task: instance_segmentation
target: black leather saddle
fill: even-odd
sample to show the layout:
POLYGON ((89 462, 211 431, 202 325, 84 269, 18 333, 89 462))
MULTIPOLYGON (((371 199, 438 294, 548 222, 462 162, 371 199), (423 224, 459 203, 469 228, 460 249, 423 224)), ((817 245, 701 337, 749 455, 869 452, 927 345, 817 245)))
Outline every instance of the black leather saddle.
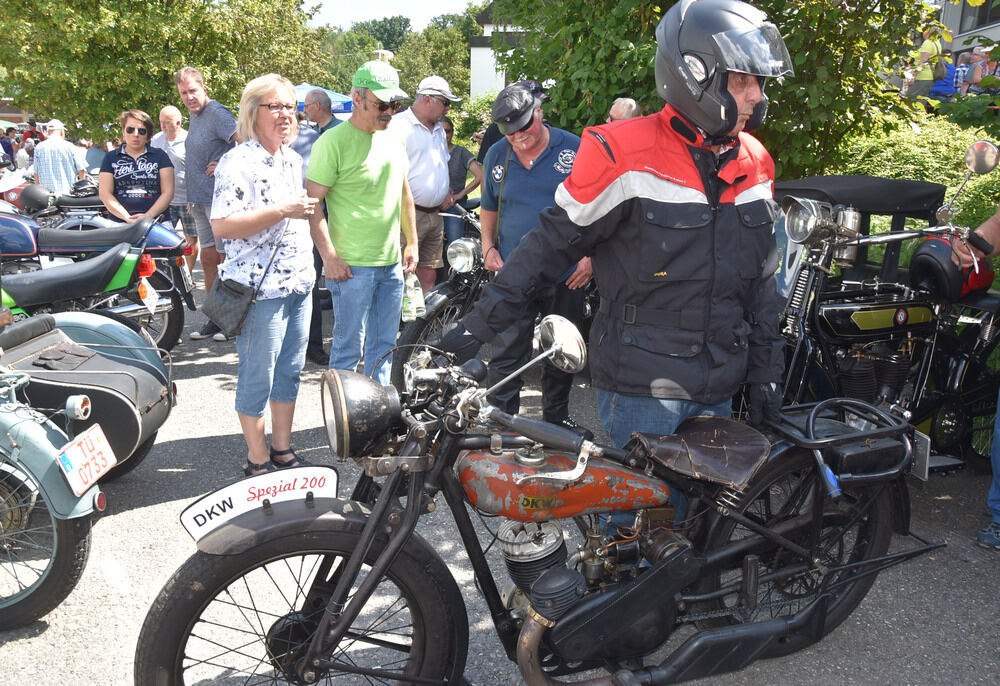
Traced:
POLYGON ((59 266, 16 274, 5 275, 1 278, 3 288, 13 300, 16 307, 25 307, 54 302, 58 302, 101 293, 110 282, 132 247, 129 243, 122 243, 94 258, 59 266))
POLYGON ((100 212, 104 210, 104 205, 99 196, 95 195, 80 197, 66 194, 59 197, 55 200, 55 205, 61 209, 70 211, 91 210, 96 212, 100 212))
POLYGON ((662 435, 634 433, 633 440, 638 441, 648 457, 674 472, 693 479, 706 481, 726 486, 742 491, 761 467, 766 463, 770 452, 770 442, 766 436, 748 425, 730 419, 713 416, 696 416, 685 420, 673 435, 662 435))
POLYGON ((107 228, 99 228, 83 230, 50 228, 43 228, 39 230, 37 239, 40 250, 47 252, 60 251, 73 252, 81 250, 91 251, 110 248, 124 242, 134 245, 142 240, 154 223, 151 218, 145 217, 135 222, 107 228))

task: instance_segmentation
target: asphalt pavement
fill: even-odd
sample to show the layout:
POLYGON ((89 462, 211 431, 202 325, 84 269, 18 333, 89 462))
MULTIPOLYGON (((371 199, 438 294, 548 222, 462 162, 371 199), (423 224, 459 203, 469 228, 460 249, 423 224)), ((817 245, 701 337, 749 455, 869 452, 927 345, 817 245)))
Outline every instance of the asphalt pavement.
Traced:
MULTIPOLYGON (((172 351, 179 402, 144 464, 105 488, 110 506, 94 523, 91 555, 81 582, 67 600, 46 617, 22 629, 0 633, 1 685, 132 685, 132 666, 136 642, 146 611, 169 576, 196 548, 178 522, 178 515, 194 498, 240 477, 246 450, 233 408, 236 380, 235 344, 190 340, 187 333, 203 324, 202 314, 188 312, 183 342, 172 351)), ((969 467, 946 476, 933 475, 925 485, 911 480, 913 530, 928 539, 947 541, 949 547, 881 574, 861 607, 823 642, 786 658, 757 662, 746 670, 697 683, 727 686, 768 684, 775 686, 824 685, 869 686, 1000 684, 1000 553, 976 547, 972 536, 988 519, 984 502, 990 475, 969 467)), ((459 544, 450 514, 442 508, 421 522, 422 534, 440 550, 462 588, 469 609, 471 634, 467 676, 475 686, 519 684, 518 671, 501 650, 459 544)), ((318 382, 322 369, 307 362, 296 411, 293 447, 311 462, 332 464, 323 429, 318 382)), ((572 415, 583 425, 598 427, 592 392, 583 378, 571 396, 572 415)), ((339 465, 343 494, 358 474, 352 464, 339 465)), ((537 385, 528 385, 525 411, 539 412, 537 385)))

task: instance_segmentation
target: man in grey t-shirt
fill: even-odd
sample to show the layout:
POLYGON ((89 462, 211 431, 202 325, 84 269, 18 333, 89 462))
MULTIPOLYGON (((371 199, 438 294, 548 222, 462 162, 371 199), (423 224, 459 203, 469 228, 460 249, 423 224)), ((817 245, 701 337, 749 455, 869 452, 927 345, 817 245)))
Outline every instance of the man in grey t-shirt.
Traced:
POLYGON ((159 113, 160 132, 152 137, 150 145, 161 149, 166 152, 174 166, 174 195, 169 208, 170 219, 173 223, 176 231, 179 224, 188 245, 193 246, 193 252, 185 257, 189 269, 193 269, 198 247, 197 233, 194 221, 187 209, 186 176, 186 147, 187 132, 182 126, 182 118, 180 110, 171 104, 162 108, 159 113))
MULTIPOLYGON (((201 72, 193 67, 184 67, 174 74, 174 81, 183 102, 190 112, 190 122, 186 146, 186 189, 189 210, 196 225, 206 292, 210 290, 216 278, 218 265, 221 261, 222 245, 217 246, 211 228, 210 213, 214 189, 214 170, 220 158, 236 141, 236 121, 231 112, 218 102, 209 98, 201 72)), ((214 323, 208 321, 201 329, 190 333, 190 337, 196 340, 210 337, 221 342, 227 339, 214 323)))

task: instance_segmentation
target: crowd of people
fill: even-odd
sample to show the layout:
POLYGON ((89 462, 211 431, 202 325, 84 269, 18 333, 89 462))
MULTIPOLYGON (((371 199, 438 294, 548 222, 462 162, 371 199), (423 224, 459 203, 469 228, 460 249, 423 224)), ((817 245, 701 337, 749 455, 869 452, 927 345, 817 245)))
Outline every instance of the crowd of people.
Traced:
MULTIPOLYGON (((415 274, 424 290, 433 287, 446 244, 461 235, 461 226, 445 222, 440 214, 457 204, 472 208, 469 196, 481 184, 482 253, 486 269, 497 273, 469 315, 437 343, 463 358, 491 341, 490 385, 522 365, 529 354, 536 315, 556 312, 576 321, 582 317, 583 289, 593 278, 600 287, 600 305, 590 330, 591 375, 602 423, 615 444, 622 447, 635 431, 668 434, 693 415, 731 415, 731 399, 742 383, 748 386, 752 424, 774 415, 780 407, 785 343, 777 327, 781 305, 773 279, 778 260, 774 234, 773 159, 751 132, 764 123, 767 79, 792 76, 792 63, 778 30, 761 11, 738 0, 691 1, 672 6, 656 31, 655 85, 666 106, 647 117, 630 97, 612 101, 604 123, 577 134, 551 126, 544 118, 545 91, 535 80, 517 81, 498 93, 477 155, 454 143, 450 107, 459 100, 443 77, 422 78, 412 98, 400 88, 398 72, 385 60, 364 63, 352 77, 350 119, 333 119, 329 99, 321 88, 306 95, 302 114, 292 83, 275 73, 255 78, 242 92, 238 118, 209 95, 202 72, 186 66, 174 75, 179 98, 191 116, 187 132, 174 105, 161 109, 159 134, 147 113, 128 109, 119 118, 124 141, 101 160, 99 194, 112 214, 124 222, 168 212, 200 252, 206 292, 218 278, 254 289, 257 295, 235 343, 238 356, 236 410, 248 449, 243 472, 250 476, 304 463, 290 443, 300 374, 307 358, 339 370, 358 370, 387 385, 402 307, 404 275, 415 274), (325 282, 334 312, 330 351, 324 350, 320 297, 325 282), (270 411, 271 441, 265 435, 265 412, 270 411)), ((542 377, 544 419, 579 431, 569 412, 570 375, 545 367, 542 377)), ((972 50, 947 75, 958 93, 971 93, 996 66, 986 51, 972 50)), ((949 59, 929 34, 919 51, 912 97, 934 96, 933 61, 949 59)), ((60 150, 62 125, 55 120, 34 152, 40 182, 60 150)), ((977 538, 981 544, 1000 550, 1000 483, 989 495, 995 519, 977 538)), ((509 414, 518 412, 520 385, 511 382, 490 399, 509 414)), ((210 320, 190 338, 224 341, 227 337, 210 320)), ((997 246, 1000 218, 981 229, 997 246)), ((84 172, 67 162, 58 183, 84 172)), ((1000 472, 1000 449, 994 444, 994 472, 1000 472)))
POLYGON ((995 96, 1000 93, 1000 85, 983 85, 984 77, 1000 77, 1000 70, 995 54, 995 46, 979 46, 956 53, 944 47, 940 39, 934 36, 932 30, 924 30, 921 44, 912 54, 912 66, 901 90, 907 99, 928 101, 951 102, 958 98, 986 94, 995 96))

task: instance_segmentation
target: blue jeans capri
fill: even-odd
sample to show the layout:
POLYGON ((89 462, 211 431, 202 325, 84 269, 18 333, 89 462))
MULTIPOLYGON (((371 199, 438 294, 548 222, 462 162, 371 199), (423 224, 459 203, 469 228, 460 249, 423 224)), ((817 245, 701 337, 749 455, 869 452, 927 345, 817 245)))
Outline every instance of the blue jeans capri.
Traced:
POLYGON ((254 417, 262 417, 268 402, 292 402, 296 401, 300 380, 300 373, 304 365, 311 309, 311 292, 303 294, 294 294, 281 298, 260 300, 251 305, 242 332, 235 338, 238 357, 238 374, 235 407, 239 414, 254 417))

